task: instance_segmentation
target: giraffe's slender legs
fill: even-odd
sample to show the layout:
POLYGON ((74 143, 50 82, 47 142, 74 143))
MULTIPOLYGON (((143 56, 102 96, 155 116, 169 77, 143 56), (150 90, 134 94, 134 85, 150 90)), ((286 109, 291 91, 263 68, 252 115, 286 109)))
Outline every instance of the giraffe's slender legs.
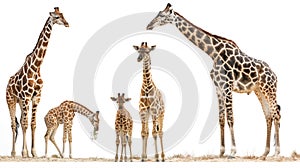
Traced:
POLYGON ((124 144, 123 146, 124 142, 124 134, 122 130, 120 134, 121 136, 121 149, 120 162, 123 162, 123 156, 124 144))
POLYGON ((127 139, 130 153, 130 162, 132 162, 132 136, 130 132, 127 139))
POLYGON ((48 146, 48 142, 50 135, 52 131, 52 128, 47 128, 47 129, 46 133, 44 137, 45 141, 45 158, 49 157, 47 156, 48 146))
POLYGON ((143 149, 142 152, 141 161, 145 161, 146 158, 147 160, 147 142, 149 134, 148 122, 149 118, 149 114, 148 113, 144 113, 142 114, 146 116, 142 117, 141 116, 142 122, 142 129, 141 133, 142 139, 142 146, 143 144, 142 149, 143 149))
POLYGON ((279 134, 280 120, 279 122, 280 118, 280 114, 277 115, 279 115, 278 117, 274 119, 275 131, 275 144, 276 142, 275 146, 276 144, 275 151, 275 156, 278 156, 280 153, 280 147, 279 134))
POLYGON ((73 124, 71 120, 70 123, 68 125, 68 134, 69 148, 69 158, 72 158, 72 124, 73 124))
POLYGON ((19 102, 21 110, 22 110, 21 119, 21 124, 23 135, 23 144, 22 153, 22 157, 29 157, 28 152, 26 138, 26 133, 28 126, 28 114, 29 104, 29 100, 27 99, 23 100, 22 100, 19 102))
POLYGON ((17 129, 16 116, 16 103, 17 103, 14 97, 10 95, 10 93, 11 92, 7 91, 6 96, 6 98, 10 114, 11 120, 11 122, 12 136, 13 134, 12 139, 12 147, 11 156, 14 157, 15 157, 16 154, 15 149, 15 144, 17 136, 16 134, 17 132, 18 127, 17 129))
POLYGON ((158 118, 159 128, 159 133, 158 131, 159 135, 161 148, 161 158, 163 162, 165 161, 165 157, 163 143, 163 130, 162 132, 163 128, 163 123, 164 115, 164 111, 160 114, 162 115, 158 118))
POLYGON ((65 148, 65 144, 67 139, 68 128, 67 127, 67 123, 64 123, 63 134, 63 147, 62 154, 64 159, 65 148))
POLYGON ((229 157, 235 157, 236 151, 236 146, 235 141, 234 130, 233 126, 234 124, 234 120, 232 108, 232 93, 230 90, 227 94, 227 95, 225 99, 226 113, 228 126, 229 126, 231 137, 231 153, 229 157))
POLYGON ((115 162, 119 161, 118 160, 118 150, 120 142, 120 132, 116 132, 116 149, 115 162))
POLYGON ((124 132, 122 131, 123 134, 122 139, 122 148, 124 151, 124 161, 127 162, 126 148, 126 142, 127 144, 126 137, 126 132, 124 132))
POLYGON ((153 123, 152 135, 154 140, 155 152, 155 158, 157 162, 159 161, 159 157, 157 145, 157 136, 159 127, 157 119, 156 118, 155 120, 153 116, 153 123))
POLYGON ((36 121, 36 115, 37 107, 40 101, 40 95, 41 97, 40 92, 37 96, 32 99, 32 111, 31 124, 31 128, 32 140, 31 153, 33 157, 37 157, 35 146, 35 137, 36 121))
POLYGON ((50 138, 50 140, 54 145, 59 153, 61 158, 63 158, 63 155, 60 150, 56 143, 55 139, 55 135, 58 127, 59 125, 58 124, 53 128, 50 138))
POLYGON ((225 151, 225 142, 224 135, 225 119, 225 113, 224 100, 221 92, 219 88, 218 90, 218 86, 216 86, 217 88, 216 92, 218 97, 219 111, 219 117, 220 133, 220 157, 222 157, 224 155, 225 151))

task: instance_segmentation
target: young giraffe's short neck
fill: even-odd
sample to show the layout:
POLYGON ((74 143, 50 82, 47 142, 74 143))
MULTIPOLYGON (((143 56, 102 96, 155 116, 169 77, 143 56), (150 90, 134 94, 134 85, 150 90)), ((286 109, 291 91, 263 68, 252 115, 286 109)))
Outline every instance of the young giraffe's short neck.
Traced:
POLYGON ((51 17, 49 17, 46 22, 41 32, 36 45, 31 54, 26 58, 26 63, 27 61, 28 65, 31 65, 33 70, 39 69, 39 68, 43 61, 44 56, 45 56, 51 33, 53 25, 54 25, 52 20, 51 17))
POLYGON ((70 107, 75 111, 73 112, 76 112, 80 114, 85 116, 91 120, 91 118, 94 114, 95 113, 89 110, 89 109, 82 105, 78 103, 72 101, 68 102, 70 103, 70 107))
POLYGON ((150 57, 147 59, 143 60, 143 83, 142 88, 146 91, 148 91, 152 90, 153 86, 154 88, 155 86, 152 80, 151 67, 151 61, 150 57))
POLYGON ((181 33, 185 36, 193 43, 206 53, 213 59, 211 60, 215 60, 215 58, 219 56, 219 53, 230 45, 229 47, 232 48, 236 48, 238 49, 237 45, 232 41, 222 37, 215 35, 212 34, 196 26, 189 21, 178 13, 176 11, 175 14, 175 18, 173 23, 174 23, 181 33))

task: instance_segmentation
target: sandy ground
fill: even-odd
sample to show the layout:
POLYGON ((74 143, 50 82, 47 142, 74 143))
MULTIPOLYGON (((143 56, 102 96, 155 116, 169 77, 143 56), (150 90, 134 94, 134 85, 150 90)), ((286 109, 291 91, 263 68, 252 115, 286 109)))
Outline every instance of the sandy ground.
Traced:
MULTIPOLYGON (((255 156, 237 156, 234 158, 222 157, 221 159, 219 156, 215 155, 202 156, 196 157, 188 155, 182 155, 180 154, 169 157, 166 158, 166 162, 267 162, 295 162, 300 161, 300 155, 294 152, 293 152, 290 157, 286 157, 280 156, 276 157, 272 156, 268 156, 267 158, 263 159, 261 157, 255 156)), ((48 158, 43 157, 31 158, 23 158, 20 156, 13 157, 7 156, 0 156, 0 162, 114 162, 114 159, 100 158, 71 158, 73 159, 65 158, 59 158, 58 156, 54 155, 48 158)), ((140 158, 138 156, 134 156, 136 157, 133 157, 133 162, 140 162, 140 158)), ((153 158, 149 158, 146 162, 153 162, 156 160, 153 158)))

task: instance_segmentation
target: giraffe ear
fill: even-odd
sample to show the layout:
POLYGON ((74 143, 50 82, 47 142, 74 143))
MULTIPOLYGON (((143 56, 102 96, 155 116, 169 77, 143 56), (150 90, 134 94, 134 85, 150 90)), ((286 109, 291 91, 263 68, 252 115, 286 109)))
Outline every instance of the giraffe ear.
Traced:
POLYGON ((134 44, 133 48, 136 50, 139 50, 139 46, 135 46, 134 44))
POLYGON ((153 51, 156 47, 156 45, 152 45, 154 46, 151 46, 151 51, 153 51))
POLYGON ((131 100, 131 98, 126 98, 125 100, 126 102, 131 100))
POLYGON ((112 101, 116 101, 117 99, 118 98, 112 97, 110 97, 112 101))

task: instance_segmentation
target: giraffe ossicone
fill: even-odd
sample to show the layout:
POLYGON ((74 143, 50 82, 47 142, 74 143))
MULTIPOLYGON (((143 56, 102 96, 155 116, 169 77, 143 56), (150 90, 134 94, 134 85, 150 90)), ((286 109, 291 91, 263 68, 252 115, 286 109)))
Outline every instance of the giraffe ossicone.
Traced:
POLYGON ((263 61, 250 57, 241 51, 235 42, 220 36, 214 35, 196 26, 181 15, 172 9, 172 5, 168 3, 164 10, 160 11, 156 17, 147 25, 146 29, 151 30, 156 27, 162 26, 168 24, 174 24, 182 34, 191 42, 210 56, 213 62, 213 69, 211 70, 210 75, 216 87, 216 92, 218 97, 219 107, 219 118, 221 141, 220 156, 223 156, 225 149, 224 135, 225 117, 226 115, 228 125, 229 125, 231 137, 231 144, 232 144, 230 157, 234 157, 236 153, 235 140, 233 125, 234 123, 232 107, 232 92, 243 93, 249 93, 254 92, 258 98, 264 111, 267 127, 267 134, 265 151, 262 156, 264 158, 269 154, 270 148, 270 140, 272 123, 274 122, 275 128, 275 156, 279 155, 280 151, 279 135, 280 115, 280 107, 277 103, 276 97, 277 85, 277 78, 275 74, 271 69, 268 64, 263 61))
POLYGON ((111 100, 116 102, 118 104, 118 108, 115 121, 116 142, 116 150, 115 161, 117 162, 119 158, 118 155, 118 150, 120 142, 120 138, 121 140, 121 152, 120 161, 127 161, 126 148, 126 144, 128 144, 130 152, 130 160, 132 163, 132 138, 133 122, 132 118, 130 114, 124 106, 125 103, 131 100, 131 98, 125 98, 125 93, 120 94, 119 92, 117 97, 111 97, 111 100), (123 150, 124 152, 124 158, 123 155, 123 150))
POLYGON ((159 161, 159 156, 157 146, 157 136, 159 136, 161 148, 161 160, 165 162, 165 157, 163 145, 163 125, 164 113, 165 111, 163 98, 161 93, 159 89, 155 85, 154 81, 152 80, 150 52, 154 50, 156 47, 155 45, 150 47, 147 46, 147 42, 142 42, 140 46, 133 46, 135 50, 139 53, 137 60, 139 62, 143 61, 143 81, 140 96, 139 107, 139 111, 140 117, 142 124, 142 129, 141 133, 143 146, 142 147, 143 151, 142 152, 141 160, 144 161, 147 159, 147 142, 149 134, 148 121, 151 116, 153 124, 152 134, 154 139, 155 153, 155 157, 156 161, 159 161))
POLYGON ((35 146, 36 115, 37 107, 40 101, 41 96, 41 92, 43 85, 43 81, 40 74, 40 68, 42 63, 45 56, 51 33, 54 24, 64 25, 65 27, 69 27, 68 22, 64 18, 63 14, 60 12, 58 7, 54 7, 55 11, 51 12, 41 32, 36 45, 32 52, 27 56, 23 65, 16 73, 16 74, 10 77, 7 87, 6 92, 6 99, 8 106, 10 114, 11 120, 11 125, 13 137, 12 142, 12 149, 11 156, 15 157, 16 154, 15 149, 15 143, 17 138, 18 128, 18 124, 16 114, 16 104, 18 103, 21 109, 21 121, 20 123, 22 128, 23 138, 22 157, 29 157, 27 148, 26 133, 28 126, 28 121, 29 105, 32 101, 31 131, 31 138, 32 142, 31 147, 31 153, 33 157, 37 157, 35 146))
POLYGON ((69 158, 72 158, 72 133, 73 119, 75 115, 75 111, 76 112, 88 118, 92 125, 94 129, 93 132, 94 139, 96 138, 98 133, 100 120, 99 117, 99 111, 93 112, 84 106, 76 102, 72 101, 63 101, 59 106, 49 110, 44 119, 47 129, 45 136, 44 135, 45 141, 45 157, 49 157, 47 155, 48 147, 48 143, 49 139, 54 145, 59 153, 60 157, 64 159, 65 145, 67 139, 68 137, 69 145, 69 158), (55 136, 57 129, 60 124, 63 124, 63 148, 62 153, 60 150, 55 141, 55 136))

